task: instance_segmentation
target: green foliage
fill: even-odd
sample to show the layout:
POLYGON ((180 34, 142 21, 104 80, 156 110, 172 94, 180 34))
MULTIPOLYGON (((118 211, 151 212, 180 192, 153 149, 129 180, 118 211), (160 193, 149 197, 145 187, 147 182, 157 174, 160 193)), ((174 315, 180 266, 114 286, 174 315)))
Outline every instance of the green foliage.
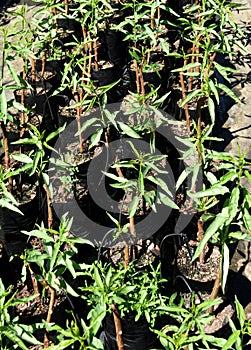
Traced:
MULTIPOLYGON (((112 124, 119 134, 128 137, 139 139, 146 134, 150 139, 149 152, 143 154, 131 141, 127 142, 134 154, 133 159, 116 162, 111 168, 132 169, 137 175, 134 179, 117 176, 109 172, 104 173, 114 182, 112 186, 132 194, 128 217, 133 217, 137 212, 141 198, 148 203, 152 210, 156 210, 156 204, 163 204, 175 209, 179 209, 173 200, 171 190, 161 176, 168 173, 161 164, 167 156, 155 152, 155 129, 164 121, 157 108, 166 102, 169 92, 160 97, 161 89, 150 85, 144 80, 144 73, 154 72, 159 77, 165 61, 151 62, 152 52, 164 53, 167 59, 174 59, 172 73, 179 81, 182 76, 186 87, 179 107, 185 107, 195 102, 197 120, 203 103, 207 104, 211 120, 210 124, 201 131, 201 123, 193 121, 193 133, 190 139, 182 141, 191 148, 182 157, 198 154, 198 164, 187 167, 181 174, 176 184, 178 190, 189 174, 193 174, 189 194, 196 203, 206 227, 205 234, 196 251, 193 260, 197 259, 208 241, 220 245, 222 254, 222 287, 224 292, 229 266, 229 244, 242 239, 250 239, 251 229, 251 196, 248 188, 251 184, 250 164, 240 152, 237 157, 205 149, 206 142, 216 140, 211 136, 215 120, 215 107, 220 101, 220 95, 228 94, 237 104, 241 102, 227 84, 231 83, 230 75, 236 71, 219 63, 215 54, 221 54, 230 59, 237 53, 236 46, 246 51, 241 41, 245 34, 234 21, 233 11, 239 4, 222 0, 200 0, 182 8, 178 16, 166 2, 133 0, 120 3, 121 21, 116 24, 112 22, 115 11, 110 1, 92 0, 69 1, 51 0, 37 0, 42 6, 35 13, 31 22, 27 20, 27 6, 20 6, 14 14, 17 19, 16 24, 6 29, 1 27, 2 41, 2 61, 0 83, 0 118, 2 126, 13 119, 9 111, 12 106, 22 112, 29 112, 26 107, 7 98, 8 90, 32 88, 15 70, 13 60, 18 57, 24 60, 24 67, 27 72, 29 59, 45 57, 49 59, 66 58, 61 84, 54 95, 66 89, 79 96, 68 108, 80 111, 84 116, 98 106, 103 117, 86 119, 79 130, 78 135, 89 127, 97 127, 90 140, 90 148, 99 143, 105 130, 109 138, 109 128, 112 124), (118 120, 117 115, 106 110, 107 94, 118 84, 118 80, 106 86, 97 86, 91 77, 92 70, 98 67, 97 46, 100 33, 106 33, 107 29, 123 33, 131 61, 130 69, 135 69, 137 92, 130 92, 129 107, 125 113, 138 116, 135 124, 118 120), (62 49, 54 44, 70 32, 59 29, 57 21, 62 18, 74 19, 81 23, 84 38, 80 41, 73 35, 72 41, 62 49), (180 40, 175 48, 164 35, 166 30, 178 30, 180 40), (5 69, 9 72, 15 84, 5 86, 4 81, 5 69), (206 180, 203 189, 194 190, 202 172, 206 180), (218 82, 215 73, 220 74, 227 83, 218 82), (152 113, 145 112, 147 103, 152 113)), ((229 320, 232 332, 228 340, 205 335, 204 328, 214 317, 206 311, 219 300, 207 301, 196 305, 193 297, 190 309, 185 308, 183 300, 179 302, 174 295, 168 299, 160 295, 159 287, 161 282, 159 270, 150 266, 149 272, 137 269, 137 261, 133 261, 127 269, 97 262, 89 266, 77 263, 73 258, 77 252, 76 243, 91 243, 74 237, 70 233, 71 220, 64 216, 58 230, 44 228, 42 224, 27 234, 42 239, 44 250, 26 249, 21 257, 26 266, 31 263, 37 266, 37 279, 57 292, 63 291, 76 297, 80 296, 88 301, 91 308, 88 319, 77 322, 73 313, 65 329, 53 324, 46 325, 49 331, 55 332, 55 342, 48 349, 103 349, 103 344, 97 337, 104 317, 112 311, 111 305, 115 304, 122 318, 129 313, 135 314, 135 321, 144 316, 153 329, 157 315, 164 314, 170 318, 170 323, 160 330, 154 330, 159 337, 164 348, 169 350, 188 349, 242 349, 245 345, 244 338, 251 333, 250 321, 246 320, 243 308, 237 299, 235 303, 239 325, 229 320), (86 285, 76 291, 62 276, 67 270, 75 280, 78 276, 86 277, 86 285)), ((48 152, 52 150, 51 141, 64 130, 64 126, 48 135, 33 125, 29 125, 30 136, 17 141, 15 145, 32 145, 35 149, 29 153, 14 153, 11 158, 23 164, 18 170, 4 170, 0 166, 0 205, 20 213, 17 201, 7 187, 11 177, 25 171, 30 175, 38 174, 48 190, 50 185, 47 172, 48 152)), ((16 300, 16 294, 10 288, 6 290, 0 280, 0 349, 27 349, 27 344, 39 344, 32 333, 43 326, 35 324, 30 326, 20 324, 18 318, 11 318, 10 308, 20 303, 28 302, 37 296, 16 300)), ((127 232, 129 224, 123 225, 108 213, 111 220, 115 223, 118 234, 127 232)))
POLYGON ((245 314, 243 306, 240 303, 237 298, 236 296, 235 299, 235 306, 236 308, 238 321, 239 325, 237 327, 232 320, 229 320, 230 325, 232 330, 232 333, 222 348, 223 350, 227 350, 232 349, 240 350, 251 345, 251 340, 247 341, 246 342, 244 336, 246 336, 250 337, 251 327, 251 319, 247 320, 245 314))
POLYGON ((187 347, 189 350, 204 349, 215 349, 220 348, 227 343, 225 339, 220 338, 205 334, 204 327, 211 322, 214 317, 206 312, 209 308, 219 303, 219 299, 204 301, 199 304, 195 304, 194 295, 192 297, 192 303, 190 309, 188 309, 184 306, 184 302, 183 298, 178 304, 176 299, 177 295, 173 294, 170 298, 165 306, 161 306, 160 310, 170 317, 170 322, 163 327, 160 331, 154 330, 155 333, 159 336, 161 343, 166 350, 181 350, 187 347), (204 345, 204 348, 201 346, 204 345))
POLYGON ((191 198, 197 201, 197 206, 198 210, 204 212, 202 216, 203 221, 209 223, 204 235, 193 257, 193 261, 198 257, 209 240, 216 244, 220 245, 222 249, 222 287, 224 291, 229 265, 229 260, 228 245, 243 239, 250 240, 251 236, 251 225, 250 227, 251 217, 250 211, 251 199, 250 192, 247 187, 251 183, 248 169, 251 164, 245 158, 245 154, 241 154, 239 150, 239 155, 235 157, 228 153, 212 151, 208 151, 206 155, 206 160, 209 166, 213 167, 224 175, 218 177, 210 170, 204 173, 209 185, 202 190, 194 193, 190 193, 191 198), (217 212, 208 212, 208 210, 215 207, 217 212), (218 210, 219 202, 221 204, 218 210))
POLYGON ((157 308, 162 305, 165 298, 160 293, 160 285, 164 280, 160 279, 159 266, 156 270, 150 265, 150 271, 138 270, 135 262, 131 262, 127 268, 120 266, 116 268, 109 264, 103 265, 99 263, 92 264, 91 269, 85 272, 93 279, 84 287, 79 287, 83 292, 82 297, 86 299, 92 308, 89 314, 90 319, 95 319, 96 315, 102 313, 104 319, 106 313, 112 313, 111 305, 115 304, 120 313, 120 317, 123 317, 129 313, 135 314, 136 321, 142 317, 146 318, 147 322, 153 326, 157 317, 160 313, 157 308))
POLYGON ((70 230, 72 219, 67 219, 66 215, 64 215, 60 223, 59 230, 47 229, 38 225, 37 229, 28 232, 24 231, 23 233, 27 235, 37 237, 42 240, 44 251, 36 249, 26 249, 24 253, 21 257, 26 264, 35 263, 40 272, 36 274, 36 279, 44 283, 46 287, 48 285, 59 293, 61 289, 74 296, 78 296, 78 294, 62 276, 67 269, 74 279, 85 272, 81 271, 89 267, 84 264, 79 264, 74 261, 74 256, 77 252, 76 243, 91 244, 88 240, 77 238, 71 235, 70 234, 70 230))
POLYGON ((42 344, 35 338, 33 334, 35 330, 40 328, 42 326, 39 324, 27 325, 19 323, 19 317, 11 317, 11 308, 23 303, 28 303, 32 300, 36 298, 36 294, 29 297, 21 298, 16 298, 17 291, 13 293, 12 287, 5 289, 2 281, 0 278, 0 350, 15 349, 19 349, 28 350, 28 344, 37 345, 42 344))
POLYGON ((75 318, 73 314, 72 315, 73 320, 69 321, 68 322, 66 329, 64 329, 57 325, 50 325, 48 330, 56 332, 57 338, 56 344, 53 345, 48 348, 50 350, 73 349, 77 346, 79 350, 103 350, 104 348, 103 343, 96 336, 103 318, 102 312, 91 319, 89 325, 81 318, 81 325, 79 325, 75 318))

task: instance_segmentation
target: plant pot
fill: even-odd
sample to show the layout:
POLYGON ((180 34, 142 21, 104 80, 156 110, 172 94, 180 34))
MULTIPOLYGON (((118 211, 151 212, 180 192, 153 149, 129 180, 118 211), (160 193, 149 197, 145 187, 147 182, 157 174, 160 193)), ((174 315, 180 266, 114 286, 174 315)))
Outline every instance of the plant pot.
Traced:
MULTIPOLYGON (((122 331, 122 336, 124 344, 124 349, 131 349, 144 350, 158 348, 159 343, 155 334, 150 331, 149 326, 145 319, 143 318, 136 322, 135 319, 135 315, 130 314, 121 319, 122 331)), ((104 328, 104 341, 106 350, 117 350, 116 334, 113 316, 107 315, 105 318, 103 326, 104 328)))
POLYGON ((117 71, 116 67, 108 62, 101 62, 102 67, 101 68, 97 70, 93 69, 91 74, 91 78, 96 86, 105 86, 110 84, 114 82, 118 79, 117 71))
POLYGON ((72 18, 58 18, 57 21, 57 36, 53 41, 53 45, 57 47, 63 47, 61 48, 67 50, 71 47, 74 46, 75 43, 79 42, 83 39, 82 32, 81 23, 72 18))
POLYGON ((2 241, 4 248, 6 252, 9 257, 15 254, 21 254, 25 248, 27 244, 28 236, 24 235, 21 231, 29 231, 33 229, 38 217, 39 209, 39 202, 37 190, 33 191, 32 189, 32 197, 25 202, 18 205, 18 209, 24 214, 22 215, 9 209, 4 207, 0 207, 0 226, 1 224, 0 240, 2 241))
MULTIPOLYGON (((148 93, 151 91, 151 85, 155 89, 160 87, 159 92, 160 96, 161 94, 163 79, 167 77, 165 77, 165 72, 163 69, 159 69, 158 72, 154 71, 155 70, 143 72, 143 76, 145 92, 148 93)), ((132 91, 136 91, 136 72, 133 66, 134 65, 131 65, 128 71, 129 73, 132 91)))
POLYGON ((232 333, 233 332, 229 323, 229 318, 233 321, 235 321, 236 317, 236 312, 235 308, 234 303, 229 300, 224 298, 220 304, 215 306, 213 313, 215 315, 215 319, 209 324, 204 327, 204 332, 213 336, 216 338, 223 338, 228 339, 229 337, 232 333))
MULTIPOLYGON (((168 100, 166 104, 167 108, 165 110, 173 116, 174 116, 176 120, 186 120, 185 111, 184 107, 180 107, 180 104, 182 100, 182 93, 181 89, 177 88, 171 88, 171 93, 168 98, 168 100)), ((204 103, 201 107, 201 121, 202 125, 206 126, 211 124, 211 119, 207 103, 204 103)), ((190 101, 187 105, 189 116, 191 121, 192 120, 197 121, 198 117, 197 108, 197 100, 193 101, 190 101)), ((189 92, 186 92, 187 96, 189 92)))
POLYGON ((122 33, 109 29, 106 34, 106 39, 107 51, 110 62, 111 62, 117 67, 122 68, 126 63, 127 55, 126 44, 123 40, 124 37, 122 33))
POLYGON ((194 241, 189 241, 188 243, 190 251, 183 245, 178 251, 176 259, 176 265, 177 269, 176 274, 176 288, 181 292, 188 292, 187 285, 188 284, 191 289, 196 292, 199 291, 204 292, 211 293, 218 271, 220 264, 221 258, 221 254, 219 248, 210 244, 209 243, 204 252, 205 256, 205 262, 201 264, 198 260, 191 265, 191 257, 194 253, 197 246, 198 246, 198 242, 194 241), (185 284, 182 282, 177 281, 177 276, 181 276, 185 277, 187 284, 185 284))
POLYGON ((79 21, 77 21, 73 18, 65 17, 67 18, 57 18, 57 26, 59 30, 61 29, 72 32, 73 35, 80 39, 82 36, 82 30, 81 25, 79 21))
MULTIPOLYGON (((36 74, 41 81, 43 81, 52 85, 52 89, 54 90, 59 86, 61 82, 61 78, 60 74, 64 66, 65 60, 53 60, 49 61, 47 58, 45 62, 44 73, 43 78, 41 75, 43 65, 43 61, 40 59, 35 61, 36 74)), ((31 74, 31 68, 29 71, 29 78, 31 74)))
MULTIPOLYGON (((25 107, 29 109, 33 109, 37 114, 42 114, 43 116, 45 106, 46 98, 47 100, 47 95, 44 93, 36 95, 34 95, 28 91, 25 92, 24 103, 25 107)), ((21 103, 21 90, 15 90, 14 92, 15 100, 20 103, 21 103)))

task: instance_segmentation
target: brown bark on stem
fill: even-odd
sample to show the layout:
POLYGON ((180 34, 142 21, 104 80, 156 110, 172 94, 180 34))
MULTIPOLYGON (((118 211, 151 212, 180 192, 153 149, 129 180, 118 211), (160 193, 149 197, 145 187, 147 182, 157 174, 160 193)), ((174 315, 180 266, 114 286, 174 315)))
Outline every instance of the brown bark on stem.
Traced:
MULTIPOLYGON (((7 171, 10 167, 10 159, 9 148, 9 144, 8 140, 6 127, 3 121, 1 121, 1 127, 3 140, 4 156, 4 161, 6 169, 7 171)), ((13 192, 13 181, 12 177, 9 177, 8 180, 8 190, 11 192, 13 192)))
MULTIPOLYGON (((124 264, 125 268, 127 268, 129 264, 130 260, 130 257, 129 246, 125 241, 124 256, 124 264)), ((129 229, 131 234, 136 236, 136 234, 134 222, 134 218, 132 217, 133 218, 129 218, 129 229)), ((119 177, 124 178, 124 176, 120 168, 121 167, 116 167, 116 171, 119 177)), ((115 162, 117 161, 117 157, 116 156, 115 162)))
MULTIPOLYGON (((136 242, 137 233, 135 227, 135 222, 134 217, 130 217, 129 220, 129 229, 132 236, 135 240, 136 242)), ((137 255, 138 251, 136 246, 134 244, 133 251, 133 259, 136 259, 137 257, 137 255)))
POLYGON ((196 108, 197 128, 197 136, 198 142, 197 147, 199 162, 201 165, 203 161, 202 152, 201 133, 201 125, 202 121, 201 116, 201 109, 203 104, 205 100, 205 98, 203 97, 198 100, 196 108))
POLYGON ((32 283, 33 287, 34 294, 39 294, 36 298, 35 297, 36 302, 40 302, 41 299, 40 296, 38 285, 38 282, 35 277, 33 270, 31 268, 29 263, 28 262, 27 266, 30 273, 32 283))
POLYGON ((55 6, 55 3, 53 3, 52 8, 52 12, 56 17, 57 13, 57 10, 55 6))
POLYGON ((138 64, 136 60, 134 60, 135 70, 135 79, 137 91, 137 93, 140 93, 140 88, 139 75, 139 71, 138 64))
POLYGON ((151 15, 150 21, 151 29, 154 30, 154 15, 151 15))
POLYGON ((4 158, 5 166, 7 170, 10 168, 10 162, 9 149, 9 145, 7 136, 7 132, 6 127, 3 121, 1 123, 1 127, 3 140, 4 154, 4 158))
POLYGON ((48 222, 48 229, 52 229, 53 227, 53 216, 52 203, 50 193, 50 191, 47 185, 44 182, 43 187, 46 193, 47 205, 47 209, 48 219, 47 224, 48 222))
MULTIPOLYGON (((89 59, 88 66, 88 79, 89 77, 87 84, 88 85, 90 84, 89 80, 91 77, 92 60, 92 43, 91 41, 89 42, 88 49, 88 55, 89 59)), ((90 37, 89 35, 88 38, 90 40, 90 37)))
POLYGON ((139 73, 140 81, 141 95, 144 100, 145 97, 145 85, 143 73, 143 69, 144 59, 143 59, 139 67, 139 73))
POLYGON ((127 269, 130 261, 130 258, 129 245, 126 243, 124 250, 124 265, 125 269, 127 269))
POLYGON ((31 58, 31 84, 34 91, 35 96, 36 94, 36 60, 33 58, 31 58))
MULTIPOLYGON (((191 63, 194 63, 195 55, 194 57, 196 46, 193 42, 192 49, 191 63)), ((193 87, 192 84, 193 86, 193 76, 190 76, 189 78, 188 91, 191 91, 193 87)))
POLYGON ((65 8, 65 14, 68 15, 69 14, 68 1, 69 0, 64 0, 65 8))
MULTIPOLYGON (((50 299, 49 308, 47 314, 46 323, 50 323, 53 311, 55 300, 55 290, 53 288, 49 287, 50 293, 50 299)), ((44 337, 44 348, 48 348, 50 344, 49 335, 49 331, 50 330, 46 329, 44 337)))
POLYGON ((119 313, 114 303, 113 305, 112 303, 111 308, 112 308, 114 321, 116 333, 116 338, 118 349, 119 350, 124 350, 124 344, 122 334, 122 327, 119 313))
MULTIPOLYGON (((221 270, 220 266, 219 266, 216 277, 213 288, 212 287, 212 291, 209 298, 211 300, 215 299, 218 295, 221 283, 221 270)), ((213 312, 213 307, 211 307, 207 310, 209 314, 213 312)))
MULTIPOLYGON (((81 106, 77 106, 77 126, 79 142, 79 149, 80 153, 83 153, 83 139, 81 131, 80 133, 81 125, 81 121, 80 123, 81 117, 81 106)), ((80 93, 80 95, 76 94, 75 97, 75 99, 77 103, 81 102, 82 95, 81 90, 80 93)))
MULTIPOLYGON (((26 116, 24 111, 21 111, 20 119, 21 125, 22 126, 20 132, 20 138, 22 138, 24 134, 25 130, 26 116)), ((24 108, 25 104, 25 86, 21 91, 21 104, 24 108)), ((23 69, 22 71, 23 75, 23 79, 26 80, 25 62, 23 60, 23 69)), ((22 146, 20 146, 20 152, 22 152, 22 146)))
POLYGON ((84 25, 82 25, 82 32, 84 40, 84 53, 82 53, 84 58, 85 58, 84 60, 84 64, 83 69, 82 76, 84 76, 84 72, 86 72, 87 64, 87 59, 88 49, 87 38, 86 29, 84 25))
POLYGON ((97 38, 95 38, 95 40, 93 44, 94 54, 94 69, 97 70, 98 70, 98 55, 97 42, 97 38))
POLYGON ((42 64, 41 75, 42 79, 44 77, 45 69, 47 54, 46 50, 43 51, 42 64))
MULTIPOLYGON (((190 118, 187 104, 185 104, 183 108, 184 108, 186 120, 187 131, 189 135, 190 133, 190 118)), ((184 77, 182 72, 181 71, 179 75, 180 77, 180 81, 182 92, 182 99, 184 100, 186 97, 185 86, 184 81, 184 77)), ((186 64, 186 62, 184 62, 184 67, 186 64)))
MULTIPOLYGON (((200 218, 197 223, 198 232, 197 233, 197 237, 200 242, 204 236, 203 223, 203 222, 200 218)), ((205 251, 206 245, 205 247, 201 253, 200 254, 199 259, 199 263, 202 264, 204 263, 205 257, 205 251)))

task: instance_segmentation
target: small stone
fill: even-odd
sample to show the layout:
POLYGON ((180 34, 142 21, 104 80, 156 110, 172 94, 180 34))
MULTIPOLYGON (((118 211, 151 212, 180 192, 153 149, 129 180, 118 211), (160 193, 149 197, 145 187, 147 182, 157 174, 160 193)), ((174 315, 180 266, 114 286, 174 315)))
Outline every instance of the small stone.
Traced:
POLYGON ((246 318, 248 321, 251 317, 251 303, 247 303, 249 304, 245 307, 244 311, 245 311, 246 318))
POLYGON ((251 262, 248 262, 245 267, 244 271, 243 272, 243 276, 245 276, 251 283, 251 262))

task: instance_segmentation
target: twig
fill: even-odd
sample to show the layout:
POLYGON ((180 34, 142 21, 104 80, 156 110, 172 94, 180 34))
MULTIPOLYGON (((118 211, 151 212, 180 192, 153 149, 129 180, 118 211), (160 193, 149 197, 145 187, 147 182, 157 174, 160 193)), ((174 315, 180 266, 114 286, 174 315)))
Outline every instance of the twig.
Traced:
MULTIPOLYGON (((50 323, 53 311, 55 300, 55 290, 49 286, 50 295, 50 299, 49 308, 47 314, 46 323, 50 323)), ((44 335, 44 348, 48 348, 50 344, 49 335, 49 331, 47 328, 44 335)))
POLYGON ((119 313, 114 303, 113 305, 112 303, 111 308, 112 308, 114 321, 116 333, 116 338, 118 349, 119 350, 124 350, 124 344, 122 334, 122 327, 119 313))
MULTIPOLYGON (((125 241, 124 256, 124 262, 125 268, 127 268, 129 264, 130 259, 129 256, 129 246, 125 241)), ((130 217, 129 220, 129 229, 131 234, 134 238, 136 237, 136 233, 134 221, 134 217, 130 217)), ((124 178, 124 176, 122 172, 120 167, 116 167, 116 171, 119 177, 124 178)), ((117 162, 117 158, 116 156, 115 162, 117 162)))
POLYGON ((52 203, 51 198, 50 191, 47 185, 44 182, 43 187, 46 193, 47 205, 48 220, 47 221, 48 225, 48 229, 52 229, 53 225, 53 214, 52 203))
POLYGON ((47 58, 46 55, 47 51, 46 53, 46 48, 43 52, 42 63, 41 74, 41 78, 45 77, 44 76, 45 71, 46 59, 47 58))
MULTIPOLYGON (((10 167, 10 161, 9 148, 9 144, 6 127, 3 121, 1 121, 1 126, 3 142, 4 154, 4 161, 6 169, 7 171, 10 167)), ((8 180, 8 184, 9 184, 8 188, 10 192, 13 192, 13 181, 12 177, 9 177, 8 180)))
POLYGON ((36 95, 36 60, 33 58, 31 58, 31 85, 34 91, 34 95, 36 95))
POLYGON ((41 300, 39 291, 38 286, 38 282, 36 278, 35 277, 33 270, 31 268, 29 263, 27 263, 27 266, 30 273, 32 283, 34 292, 34 294, 38 294, 39 295, 35 298, 36 302, 40 302, 40 300, 41 300))
MULTIPOLYGON (((185 112, 186 121, 187 131, 189 135, 190 133, 190 119, 187 103, 186 103, 183 108, 185 112)), ((186 97, 185 86, 184 81, 184 77, 182 72, 181 71, 179 75, 180 77, 180 81, 182 92, 182 99, 184 100, 186 97)), ((186 64, 186 60, 184 63, 184 67, 186 64)))
MULTIPOLYGON (((203 223, 203 222, 200 217, 197 223, 198 232, 197 233, 197 237, 200 242, 204 236, 203 223)), ((202 264, 204 263, 205 255, 205 248, 207 247, 204 247, 203 251, 200 253, 199 258, 199 263, 202 264)))
MULTIPOLYGON (((209 298, 211 300, 215 299, 218 295, 221 283, 221 270, 220 266, 219 266, 216 277, 213 288, 212 287, 212 291, 209 298)), ((207 311, 208 313, 212 313, 213 311, 213 307, 210 307, 207 311)))
MULTIPOLYGON (((79 149, 80 153, 83 153, 83 139, 81 131, 80 133, 81 127, 81 122, 80 124, 81 114, 81 105, 78 105, 76 109, 77 115, 76 114, 77 124, 78 135, 79 143, 79 149)), ((81 88, 79 95, 78 92, 75 96, 75 99, 77 103, 81 103, 82 99, 82 90, 81 88)))
POLYGON ((137 93, 140 93, 140 85, 139 78, 139 74, 138 61, 137 63, 136 59, 134 59, 135 73, 135 78, 137 93))
POLYGON ((143 57, 141 64, 139 66, 139 73, 140 83, 141 95, 144 100, 145 98, 145 84, 144 80, 143 71, 144 58, 143 57))

